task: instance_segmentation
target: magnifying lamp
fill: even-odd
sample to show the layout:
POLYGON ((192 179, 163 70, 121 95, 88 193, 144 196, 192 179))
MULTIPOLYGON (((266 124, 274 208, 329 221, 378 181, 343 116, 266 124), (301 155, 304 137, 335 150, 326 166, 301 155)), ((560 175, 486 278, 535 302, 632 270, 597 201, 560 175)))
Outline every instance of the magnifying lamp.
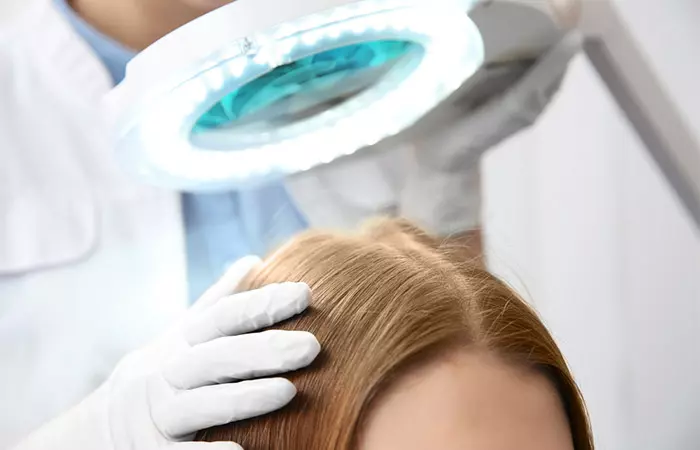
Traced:
POLYGON ((108 102, 117 136, 117 155, 126 167, 156 184, 186 190, 209 190, 250 187, 315 167, 366 148, 409 127, 471 77, 484 62, 484 45, 478 28, 467 14, 475 0, 364 0, 306 0, 286 3, 278 0, 240 0, 211 12, 171 33, 138 55, 128 66, 125 81, 111 93, 108 102))
POLYGON ((275 0, 238 0, 176 30, 137 56, 128 67, 125 81, 107 96, 106 105, 116 136, 117 155, 126 168, 153 184, 184 190, 236 189, 256 185, 376 148, 409 134, 412 124, 426 122, 426 112, 438 110, 447 103, 479 104, 516 82, 536 61, 574 28, 584 31, 586 53, 620 107, 695 220, 700 226, 700 161, 696 139, 652 69, 612 0, 585 3, 580 0, 301 0, 290 2, 275 0))

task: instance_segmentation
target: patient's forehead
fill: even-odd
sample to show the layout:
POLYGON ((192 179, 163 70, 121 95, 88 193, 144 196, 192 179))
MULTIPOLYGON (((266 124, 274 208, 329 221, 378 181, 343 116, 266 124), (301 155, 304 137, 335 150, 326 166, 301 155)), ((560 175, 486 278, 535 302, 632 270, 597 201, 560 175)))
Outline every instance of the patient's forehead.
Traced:
POLYGON ((464 351, 455 355, 451 359, 430 365, 400 381, 378 401, 369 416, 359 440, 359 450, 574 450, 566 413, 554 386, 546 377, 535 372, 512 366, 494 357, 481 353, 464 351))

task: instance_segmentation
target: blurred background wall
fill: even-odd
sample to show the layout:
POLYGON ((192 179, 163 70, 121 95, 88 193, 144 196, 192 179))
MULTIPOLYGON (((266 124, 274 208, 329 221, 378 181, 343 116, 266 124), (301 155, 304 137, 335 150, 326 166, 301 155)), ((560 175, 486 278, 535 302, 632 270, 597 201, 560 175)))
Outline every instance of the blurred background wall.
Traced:
MULTIPOLYGON (((490 266, 533 300, 556 335, 587 397, 599 449, 688 450, 700 448, 700 369, 700 230, 696 229, 584 55, 574 61, 560 95, 538 125, 489 153, 483 164, 486 204, 484 217, 490 266)), ((647 58, 700 141, 700 53, 696 47, 700 39, 700 3, 696 0, 617 0, 618 5, 647 58)))

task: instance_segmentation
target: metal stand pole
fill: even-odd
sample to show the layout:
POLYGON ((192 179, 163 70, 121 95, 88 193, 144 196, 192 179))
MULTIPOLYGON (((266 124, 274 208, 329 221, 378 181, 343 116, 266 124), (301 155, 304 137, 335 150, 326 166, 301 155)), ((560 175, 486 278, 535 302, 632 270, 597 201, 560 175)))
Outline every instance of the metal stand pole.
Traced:
POLYGON ((585 40, 584 47, 586 54, 620 108, 624 113, 656 163, 676 193, 700 231, 700 144, 676 106, 665 91, 644 56, 639 50, 631 34, 610 2, 596 1, 585 5, 590 6, 586 33, 591 36, 585 40))

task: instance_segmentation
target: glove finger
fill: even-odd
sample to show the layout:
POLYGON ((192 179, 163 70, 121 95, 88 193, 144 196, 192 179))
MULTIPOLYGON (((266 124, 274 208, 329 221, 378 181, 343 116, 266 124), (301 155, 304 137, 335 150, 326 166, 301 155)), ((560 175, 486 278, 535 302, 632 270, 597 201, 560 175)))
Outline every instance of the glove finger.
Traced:
MULTIPOLYGON (((562 40, 540 58, 538 60, 532 69, 508 91, 507 96, 519 99, 518 103, 522 103, 527 98, 532 96, 533 92, 541 95, 552 86, 552 84, 558 82, 565 73, 569 63, 574 56, 579 53, 582 47, 582 36, 578 31, 574 31, 565 36, 562 40)), ((543 103, 539 105, 539 109, 543 108, 548 102, 548 97, 543 103)))
POLYGON ((273 330, 264 332, 231 337, 224 337, 192 347, 166 366, 163 373, 165 379, 176 389, 188 389, 235 380, 251 379, 300 369, 310 364, 320 352, 320 344, 312 334, 300 331, 290 331, 273 330))
POLYGON ((218 300, 235 292, 242 279, 252 270, 263 262, 258 256, 250 255, 242 258, 233 263, 226 271, 219 280, 215 283, 196 301, 192 307, 192 311, 199 311, 204 310, 216 303, 218 300))
POLYGON ((172 450, 244 450, 241 446, 233 442, 183 442, 172 445, 172 450))
POLYGON ((177 439, 204 429, 250 418, 274 411, 284 406, 292 400, 296 394, 296 387, 289 381, 281 377, 202 387, 197 389, 176 392, 170 400, 152 409, 153 419, 160 432, 169 439, 177 439))
POLYGON ((288 282, 268 285, 259 289, 238 293, 221 299, 213 305, 195 316, 185 331, 185 338, 190 345, 196 345, 219 337, 237 335, 268 327, 280 321, 288 319, 302 312, 308 307, 311 295, 309 287, 303 283, 294 283, 288 282))

